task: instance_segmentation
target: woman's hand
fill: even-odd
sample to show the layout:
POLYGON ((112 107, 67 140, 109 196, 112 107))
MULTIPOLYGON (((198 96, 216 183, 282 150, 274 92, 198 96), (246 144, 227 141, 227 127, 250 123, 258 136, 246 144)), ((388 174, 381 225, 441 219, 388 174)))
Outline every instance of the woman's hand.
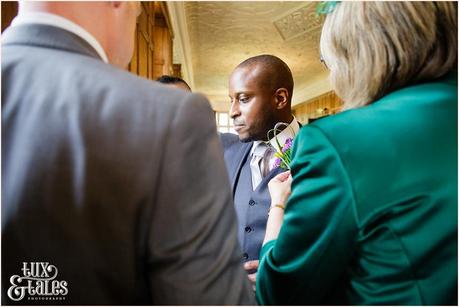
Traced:
POLYGON ((263 244, 269 241, 277 239, 283 222, 284 212, 285 205, 289 196, 291 192, 291 186, 292 178, 289 171, 280 174, 275 177, 269 182, 268 186, 271 197, 271 206, 266 229, 265 236, 263 244))
POLYGON ((268 185, 269 190, 271 197, 271 204, 274 205, 276 204, 285 205, 289 196, 291 192, 291 186, 292 178, 289 170, 278 175, 271 180, 268 185))

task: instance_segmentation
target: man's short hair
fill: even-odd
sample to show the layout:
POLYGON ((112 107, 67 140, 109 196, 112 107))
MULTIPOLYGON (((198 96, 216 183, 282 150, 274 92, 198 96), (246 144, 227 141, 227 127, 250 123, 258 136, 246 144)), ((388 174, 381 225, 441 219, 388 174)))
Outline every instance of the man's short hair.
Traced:
POLYGON ((253 67, 257 65, 262 70, 261 77, 259 81, 260 85, 275 91, 279 88, 286 88, 289 94, 289 100, 291 100, 294 84, 292 73, 290 69, 286 63, 276 56, 267 54, 263 54, 249 58, 240 63, 236 68, 236 69, 240 68, 253 67))
POLYGON ((191 89, 187 83, 182 79, 178 77, 166 75, 162 75, 162 76, 155 80, 157 81, 164 84, 173 84, 182 83, 186 85, 191 91, 191 89))

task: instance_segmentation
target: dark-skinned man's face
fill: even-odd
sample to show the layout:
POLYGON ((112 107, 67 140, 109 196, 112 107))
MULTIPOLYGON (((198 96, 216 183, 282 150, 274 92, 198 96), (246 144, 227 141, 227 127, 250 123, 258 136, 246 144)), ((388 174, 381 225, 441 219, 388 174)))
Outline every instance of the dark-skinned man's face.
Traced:
POLYGON ((234 128, 238 134, 241 141, 246 142, 260 140, 267 140, 267 132, 275 126, 276 122, 275 117, 276 107, 276 103, 274 94, 272 90, 260 85, 263 71, 255 67, 242 67, 235 70, 230 77, 229 84, 229 95, 231 102, 230 115, 234 123, 234 128))

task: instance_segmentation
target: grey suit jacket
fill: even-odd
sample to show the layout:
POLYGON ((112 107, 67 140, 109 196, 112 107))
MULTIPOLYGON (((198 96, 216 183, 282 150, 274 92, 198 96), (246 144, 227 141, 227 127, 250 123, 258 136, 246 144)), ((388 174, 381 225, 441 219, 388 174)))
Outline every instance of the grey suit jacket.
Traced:
MULTIPOLYGON (((46 25, 24 25, 11 28, 4 33, 2 45, 2 304, 15 303, 7 293, 12 286, 10 276, 21 275, 24 262, 48 262, 58 269, 56 280, 67 282, 68 294, 59 296, 58 304, 184 304, 189 305, 254 304, 253 294, 240 263, 240 249, 237 243, 236 219, 222 153, 211 109, 204 97, 165 87, 105 64, 85 41, 66 31, 46 25)), ((27 295, 19 304, 50 303, 42 300, 26 300, 34 295, 27 295)))

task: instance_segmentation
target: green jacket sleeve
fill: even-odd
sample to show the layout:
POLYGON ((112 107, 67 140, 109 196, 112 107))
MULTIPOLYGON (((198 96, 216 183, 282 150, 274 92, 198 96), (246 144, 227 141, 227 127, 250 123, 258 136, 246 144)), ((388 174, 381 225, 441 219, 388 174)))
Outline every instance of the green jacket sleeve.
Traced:
POLYGON ((348 263, 352 258, 357 236, 357 224, 355 212, 355 202, 352 186, 347 175, 345 166, 333 145, 322 131, 314 125, 308 125, 302 129, 295 141, 293 149, 293 161, 291 167, 293 178, 291 195, 286 206, 283 225, 277 240, 268 242, 262 249, 260 257, 261 261, 257 276, 257 299, 261 305, 301 304, 321 304, 333 290, 335 285, 344 274, 348 263))

